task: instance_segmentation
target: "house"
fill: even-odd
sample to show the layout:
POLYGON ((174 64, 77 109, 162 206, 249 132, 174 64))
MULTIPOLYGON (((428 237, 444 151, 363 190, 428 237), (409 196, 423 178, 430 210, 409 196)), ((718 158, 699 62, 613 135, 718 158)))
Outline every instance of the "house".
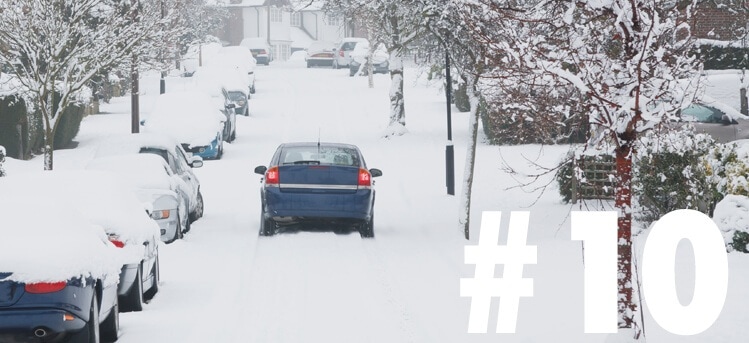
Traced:
POLYGON ((274 60, 286 60, 292 52, 306 49, 315 41, 334 43, 351 34, 353 30, 347 29, 350 27, 342 16, 325 13, 322 9, 323 2, 319 1, 301 0, 231 0, 227 6, 231 14, 224 31, 219 37, 230 45, 239 45, 243 38, 258 37, 263 37, 267 39, 271 48, 274 60))
POLYGON ((734 1, 728 0, 716 0, 714 1, 706 1, 699 4, 692 24, 692 33, 696 38, 723 41, 735 41, 746 37, 749 20, 749 7, 746 3, 738 4, 734 1))

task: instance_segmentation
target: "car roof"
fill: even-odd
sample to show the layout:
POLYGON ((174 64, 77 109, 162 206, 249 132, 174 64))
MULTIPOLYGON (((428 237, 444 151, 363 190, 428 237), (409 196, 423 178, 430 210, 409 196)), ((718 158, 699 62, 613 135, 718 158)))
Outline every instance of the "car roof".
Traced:
POLYGON ((157 149, 169 151, 176 155, 179 148, 179 143, 174 139, 169 136, 160 134, 143 132, 143 133, 120 135, 109 137, 100 143, 95 156, 96 158, 106 156, 129 154, 135 154, 140 153, 141 149, 146 148, 157 149))
POLYGON ((350 144, 343 143, 317 142, 292 142, 290 143, 284 143, 279 146, 279 148, 305 147, 317 147, 319 143, 320 147, 333 147, 358 149, 358 147, 354 145, 350 144))

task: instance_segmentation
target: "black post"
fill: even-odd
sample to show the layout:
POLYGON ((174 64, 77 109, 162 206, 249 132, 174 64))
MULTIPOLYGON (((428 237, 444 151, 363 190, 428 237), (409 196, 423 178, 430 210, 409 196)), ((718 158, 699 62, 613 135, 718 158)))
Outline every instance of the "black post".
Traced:
MULTIPOLYGON (((166 72, 167 71, 161 71, 160 84, 160 94, 164 94, 166 90, 165 76, 166 72)), ((166 10, 164 1, 162 0, 160 2, 160 8, 161 12, 160 13, 162 21, 164 19, 166 10)), ((161 56, 162 62, 163 64, 164 60, 163 55, 161 56)), ((163 52, 162 50, 162 52, 159 54, 163 54, 163 52)))
POLYGON ((447 192, 450 196, 455 194, 454 167, 454 149, 452 141, 451 114, 452 81, 451 78, 449 53, 446 48, 445 62, 446 76, 446 91, 447 113, 447 138, 448 140, 446 148, 446 180, 447 192))

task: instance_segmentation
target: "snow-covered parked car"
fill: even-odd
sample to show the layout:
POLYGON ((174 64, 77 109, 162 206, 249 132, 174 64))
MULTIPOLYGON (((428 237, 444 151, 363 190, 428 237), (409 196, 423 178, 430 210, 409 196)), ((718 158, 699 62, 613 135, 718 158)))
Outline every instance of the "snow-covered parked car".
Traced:
POLYGON ((699 133, 704 133, 708 134, 714 139, 719 142, 724 143, 742 139, 749 139, 749 117, 743 115, 738 111, 724 104, 712 101, 704 101, 706 102, 694 103, 681 110, 681 119, 693 124, 695 129, 699 133))
POLYGON ((178 175, 172 174, 166 162, 160 157, 150 154, 134 154, 130 155, 119 155, 96 158, 89 162, 86 168, 90 170, 108 171, 118 173, 122 179, 130 184, 136 191, 138 198, 151 207, 150 216, 159 224, 161 240, 165 242, 171 242, 182 237, 190 228, 189 211, 191 199, 190 188, 178 175))
POLYGON ((181 144, 185 150, 204 159, 220 159, 223 153, 223 135, 226 118, 225 114, 216 107, 215 102, 208 94, 198 91, 181 91, 162 94, 158 96, 151 112, 141 123, 144 132, 163 134, 173 137, 181 144))
POLYGON ((318 41, 311 44, 307 49, 307 54, 305 58, 307 68, 310 68, 314 66, 333 66, 333 61, 335 57, 334 48, 334 43, 318 41))
POLYGON ((158 292, 159 272, 158 257, 159 227, 149 216, 143 203, 136 196, 133 190, 116 174, 91 171, 62 171, 44 172, 16 175, 0 180, 0 194, 20 194, 24 192, 28 195, 43 198, 52 197, 69 201, 89 222, 103 227, 111 242, 119 248, 123 262, 118 290, 120 311, 141 311, 145 299, 149 300, 158 292))
POLYGON ((195 43, 190 45, 180 61, 180 65, 185 76, 191 76, 197 68, 213 58, 217 55, 222 46, 220 42, 216 41, 217 42, 199 43, 195 43))
POLYGON ((117 297, 117 283, 122 264, 118 250, 108 239, 102 227, 93 225, 72 206, 73 195, 68 199, 41 198, 24 193, 10 194, 3 192, 0 198, 0 238, 0 324, 0 342, 51 342, 55 341, 84 342, 114 341, 118 338, 119 316, 117 297))
MULTIPOLYGON (((362 75, 366 75, 368 72, 366 64, 367 60, 369 57, 369 51, 370 47, 368 41, 364 41, 357 44, 351 52, 350 54, 351 60, 349 66, 350 76, 354 76, 358 73, 360 68, 362 68, 362 75)), ((383 45, 380 43, 373 53, 372 60, 373 74, 380 73, 385 74, 389 72, 389 56, 383 45)))
POLYGON ((258 64, 264 64, 267 66, 273 59, 270 46, 267 41, 264 37, 249 37, 243 39, 239 45, 250 49, 251 52, 258 64))
POLYGON ((249 94, 255 94, 255 67, 257 63, 252 53, 247 47, 241 46, 227 46, 221 48, 216 56, 204 65, 209 66, 219 66, 225 68, 232 69, 246 79, 249 94))
MULTIPOLYGON (((173 175, 177 176, 184 182, 185 188, 180 192, 185 194, 189 209, 189 220, 188 225, 202 217, 204 206, 200 182, 192 169, 202 167, 203 162, 201 157, 192 155, 184 150, 179 142, 168 136, 148 133, 117 135, 109 137, 100 143, 95 154, 95 158, 118 155, 147 154, 154 154, 162 157, 173 175)), ((154 210, 162 209, 155 206, 154 210)), ((166 230, 171 233, 174 230, 166 230)), ((162 232, 162 237, 166 233, 162 232)))
POLYGON ((236 114, 243 114, 237 111, 238 105, 242 105, 241 110, 248 111, 247 100, 249 96, 246 84, 241 75, 231 68, 213 66, 211 67, 201 67, 194 73, 192 86, 196 89, 210 95, 213 100, 216 107, 226 116, 226 120, 224 128, 224 140, 231 143, 236 137, 236 114), (234 101, 231 94, 240 93, 239 99, 245 100, 241 103, 234 101))
POLYGON ((368 45, 368 40, 365 38, 350 37, 346 37, 339 42, 333 50, 334 53, 333 68, 338 69, 344 67, 349 67, 351 60, 350 52, 354 50, 356 45, 362 42, 366 42, 368 45))

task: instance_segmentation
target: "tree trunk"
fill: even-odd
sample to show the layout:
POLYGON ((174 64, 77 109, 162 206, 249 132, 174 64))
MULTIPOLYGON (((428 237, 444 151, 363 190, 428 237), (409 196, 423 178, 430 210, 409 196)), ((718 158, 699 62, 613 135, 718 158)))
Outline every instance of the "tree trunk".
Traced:
POLYGON ((473 76, 469 76, 466 84, 467 92, 471 105, 471 109, 469 127, 471 131, 471 140, 468 145, 464 175, 462 196, 461 203, 461 215, 459 222, 462 226, 465 238, 469 240, 470 234, 470 212, 472 188, 475 165, 479 117, 478 105, 479 101, 475 91, 475 80, 473 76))
MULTIPOLYGON (((392 7, 388 9, 389 13, 389 24, 391 32, 390 56, 390 73, 391 77, 390 104, 391 110, 389 124, 390 128, 397 128, 398 126, 405 127, 405 111, 404 98, 403 65, 402 50, 403 48, 400 36, 400 24, 396 12, 396 8, 392 7)), ((397 132, 395 129, 390 131, 397 132)))
POLYGON ((617 184, 615 190, 615 207, 619 210, 618 227, 618 288, 619 300, 618 304, 619 316, 619 328, 634 328, 634 313, 637 309, 633 299, 632 264, 632 231, 631 198, 632 160, 632 145, 633 140, 626 140, 615 150, 617 184))

